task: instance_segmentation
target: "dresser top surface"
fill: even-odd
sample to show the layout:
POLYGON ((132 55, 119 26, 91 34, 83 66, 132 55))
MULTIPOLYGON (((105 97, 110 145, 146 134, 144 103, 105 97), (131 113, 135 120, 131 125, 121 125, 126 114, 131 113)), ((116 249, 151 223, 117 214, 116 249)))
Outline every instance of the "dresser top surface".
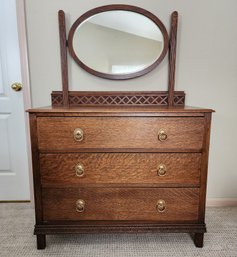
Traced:
POLYGON ((98 113, 112 114, 121 113, 119 114, 126 113, 135 113, 140 114, 142 113, 147 114, 151 113, 156 114, 161 113, 165 114, 166 113, 172 114, 170 113, 194 113, 205 113, 214 112, 214 110, 206 108, 196 107, 186 106, 182 107, 152 106, 104 106, 95 106, 97 107, 92 106, 84 107, 86 106, 80 107, 76 107, 62 108, 47 106, 49 107, 45 107, 35 108, 27 110, 27 112, 32 113, 85 113, 89 113, 100 114, 98 113))

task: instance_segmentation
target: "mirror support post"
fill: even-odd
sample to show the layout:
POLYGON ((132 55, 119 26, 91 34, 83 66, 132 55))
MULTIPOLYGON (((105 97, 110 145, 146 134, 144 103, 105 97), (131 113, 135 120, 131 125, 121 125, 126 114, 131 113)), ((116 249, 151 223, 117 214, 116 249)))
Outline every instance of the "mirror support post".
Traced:
POLYGON ((174 95, 175 77, 176 59, 176 54, 177 36, 178 18, 178 12, 176 11, 172 13, 171 18, 171 27, 169 45, 169 87, 168 92, 169 90, 168 100, 168 104, 169 106, 173 106, 174 104, 174 95))
POLYGON ((69 107, 68 88, 68 73, 67 54, 67 44, 66 33, 65 18, 65 14, 63 10, 60 10, 58 13, 59 30, 60 42, 61 63, 61 73, 62 79, 63 97, 63 106, 65 107, 69 107))

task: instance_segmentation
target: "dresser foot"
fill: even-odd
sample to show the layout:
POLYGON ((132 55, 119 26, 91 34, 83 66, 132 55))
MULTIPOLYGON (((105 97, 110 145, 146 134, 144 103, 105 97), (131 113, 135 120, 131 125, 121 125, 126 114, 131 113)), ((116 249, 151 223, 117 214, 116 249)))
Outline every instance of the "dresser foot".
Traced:
POLYGON ((196 247, 201 248, 203 247, 204 233, 195 233, 194 236, 194 243, 196 247))
POLYGON ((37 239, 37 248, 38 250, 43 249, 45 249, 46 245, 46 235, 36 235, 37 239))

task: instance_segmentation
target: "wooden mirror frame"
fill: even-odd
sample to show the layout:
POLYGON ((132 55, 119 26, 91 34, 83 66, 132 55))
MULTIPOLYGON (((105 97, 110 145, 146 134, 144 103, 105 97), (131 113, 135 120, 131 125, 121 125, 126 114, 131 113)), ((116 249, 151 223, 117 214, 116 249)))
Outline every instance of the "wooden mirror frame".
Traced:
POLYGON ((98 7, 87 12, 78 18, 74 23, 71 28, 69 32, 68 41, 68 49, 70 54, 77 64, 82 68, 93 75, 107 79, 118 80, 124 80, 138 77, 146 74, 152 70, 159 65, 164 58, 168 50, 169 40, 168 34, 166 29, 162 22, 153 14, 139 7, 128 5, 108 5, 106 6, 98 7), (164 40, 164 46, 162 51, 160 55, 155 62, 150 65, 144 69, 140 71, 127 74, 110 74, 97 71, 89 67, 80 60, 74 50, 73 43, 73 38, 76 31, 80 24, 81 24, 86 20, 91 17, 100 13, 107 12, 109 11, 126 11, 140 14, 146 17, 150 20, 153 21, 160 30, 164 40))
MULTIPOLYGON (((73 33, 77 24, 89 16, 103 10, 117 10, 117 8, 124 10, 131 10, 139 12, 142 10, 143 14, 145 13, 147 17, 151 17, 157 21, 159 20, 158 18, 149 12, 141 8, 128 5, 105 5, 107 6, 98 7, 87 12, 78 19, 77 19, 70 30, 69 41, 67 41, 65 19, 65 14, 63 10, 58 11, 61 61, 62 87, 63 91, 53 91, 51 95, 52 105, 54 107, 67 107, 90 106, 111 106, 118 105, 129 106, 133 105, 150 106, 165 106, 169 107, 176 106, 185 106, 185 93, 182 91, 174 91, 175 81, 175 72, 177 32, 178 20, 178 14, 176 11, 171 14, 171 25, 169 38, 168 42, 165 46, 169 52, 169 64, 168 91, 136 92, 126 92, 122 91, 116 92, 105 92, 101 91, 95 92, 69 91, 68 84, 68 74, 67 51, 68 46, 71 44, 73 33)), ((159 60, 149 67, 150 70, 154 69, 161 61, 164 56, 162 56, 159 60)), ((145 73, 150 72, 147 69, 145 73)), ((165 55, 165 51, 161 54, 165 55)))

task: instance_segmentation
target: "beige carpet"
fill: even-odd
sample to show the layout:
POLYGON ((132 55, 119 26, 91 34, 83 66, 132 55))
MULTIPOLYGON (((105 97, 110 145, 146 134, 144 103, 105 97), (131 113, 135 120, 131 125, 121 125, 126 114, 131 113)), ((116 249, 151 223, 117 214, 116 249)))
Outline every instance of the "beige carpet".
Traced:
POLYGON ((208 233, 205 234, 204 248, 195 248, 189 234, 134 234, 130 235, 122 234, 105 235, 107 234, 89 235, 54 235, 47 236, 47 246, 45 250, 36 250, 36 239, 33 235, 34 217, 34 212, 28 203, 0 203, 0 257, 11 257, 22 256, 26 257, 43 256, 49 256, 70 257, 74 256, 89 257, 160 257, 168 256, 173 257, 213 256, 214 257, 237 257, 237 208, 208 208, 206 219, 208 233))

